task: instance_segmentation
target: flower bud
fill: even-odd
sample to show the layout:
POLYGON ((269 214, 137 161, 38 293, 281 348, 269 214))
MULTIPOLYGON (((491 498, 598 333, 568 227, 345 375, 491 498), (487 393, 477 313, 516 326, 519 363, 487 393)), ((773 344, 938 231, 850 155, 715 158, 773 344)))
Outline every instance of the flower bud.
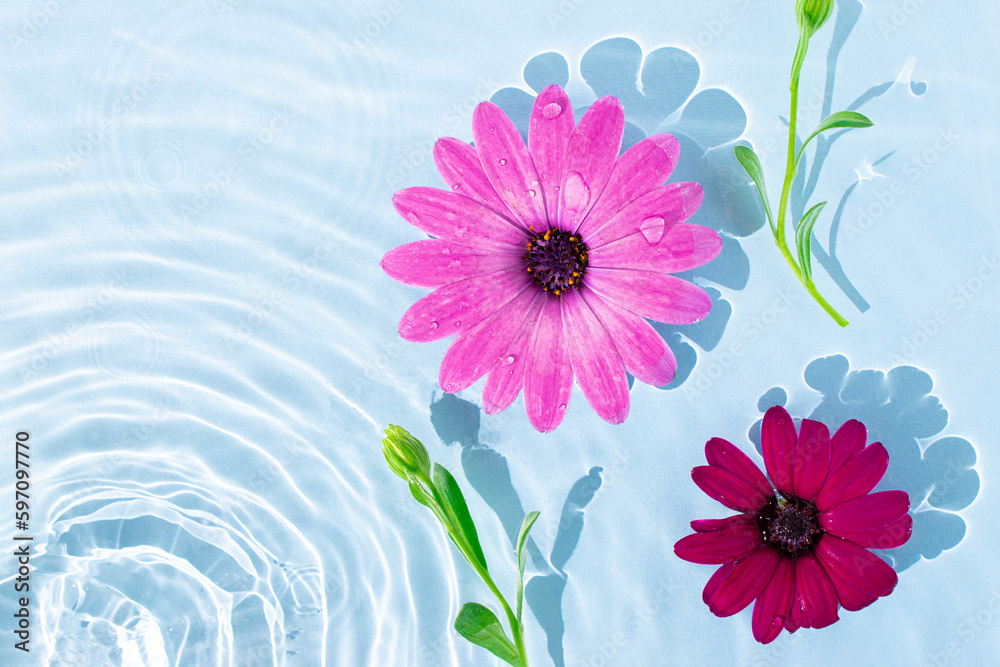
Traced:
POLYGON ((807 37, 811 37, 828 19, 833 10, 834 0, 797 0, 796 7, 796 16, 800 31, 805 33, 807 37))
POLYGON ((389 466, 393 472, 405 480, 410 481, 415 477, 430 485, 430 478, 431 465, 428 453, 422 443, 403 428, 395 425, 389 425, 385 430, 386 437, 382 440, 383 446, 383 453, 389 466))

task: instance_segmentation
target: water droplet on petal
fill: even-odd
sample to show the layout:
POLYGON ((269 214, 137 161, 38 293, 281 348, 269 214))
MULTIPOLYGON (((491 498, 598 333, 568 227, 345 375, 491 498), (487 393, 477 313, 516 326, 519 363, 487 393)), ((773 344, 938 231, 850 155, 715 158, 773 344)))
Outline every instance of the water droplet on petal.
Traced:
POLYGON ((591 193, 590 189, 581 174, 575 171, 571 171, 566 177, 562 197, 563 202, 565 207, 576 211, 580 211, 586 208, 590 201, 591 193))
POLYGON ((543 106, 542 113, 544 117, 551 120, 557 118, 563 111, 563 106, 555 102, 553 102, 543 106))
POLYGON ((449 255, 451 252, 450 248, 446 247, 442 249, 442 254, 449 255))
POLYGON ((534 198, 536 195, 536 194, 535 190, 533 190, 529 189, 528 191, 527 189, 527 194, 530 198, 534 198))
POLYGON ((438 323, 435 321, 431 321, 429 325, 430 330, 436 330, 438 327, 438 323))
POLYGON ((460 268, 462 265, 462 261, 458 259, 454 259, 449 262, 449 267, 452 268, 460 268))
POLYGON ((453 191, 458 191, 461 186, 461 183, 453 183, 451 187, 453 191))
POLYGON ((567 405, 565 404, 561 404, 560 406, 559 404, 558 410, 561 412, 565 411, 567 409, 567 405))
POLYGON ((503 167, 506 163, 506 159, 500 159, 499 161, 499 165, 503 167))
POLYGON ((651 216, 642 220, 639 225, 639 229, 642 234, 649 244, 654 245, 658 243, 663 236, 665 225, 665 219, 659 216, 651 216))
POLYGON ((505 365, 509 365, 508 366, 513 364, 515 360, 515 358, 513 355, 506 357, 505 362, 504 360, 505 365))

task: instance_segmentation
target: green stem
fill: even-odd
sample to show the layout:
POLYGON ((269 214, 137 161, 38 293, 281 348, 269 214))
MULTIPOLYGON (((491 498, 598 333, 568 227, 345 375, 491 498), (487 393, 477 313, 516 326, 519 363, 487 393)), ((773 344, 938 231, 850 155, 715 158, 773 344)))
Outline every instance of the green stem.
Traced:
POLYGON ((789 130, 785 177, 779 202, 775 240, 776 244, 790 267, 800 282, 819 305, 842 327, 848 326, 848 322, 818 291, 811 278, 807 279, 802 268, 797 263, 788 246, 785 231, 786 214, 789 205, 790 193, 798 162, 795 148, 798 104, 798 93, 800 73, 808 47, 809 37, 804 30, 800 34, 793 62, 789 87, 791 100, 788 126, 789 130))

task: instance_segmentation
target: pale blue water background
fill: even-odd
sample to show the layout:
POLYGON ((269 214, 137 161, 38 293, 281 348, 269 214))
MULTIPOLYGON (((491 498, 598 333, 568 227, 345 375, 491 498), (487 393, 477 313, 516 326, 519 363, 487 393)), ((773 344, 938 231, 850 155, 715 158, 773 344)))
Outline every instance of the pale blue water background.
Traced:
MULTIPOLYGON (((831 200, 816 236, 827 253, 833 205, 840 207, 835 255, 848 296, 819 268, 821 289, 853 323, 839 331, 798 288, 767 235, 740 215, 747 198, 726 182, 725 157, 738 137, 770 156, 765 169, 776 197, 794 26, 792 4, 734 0, 626 4, 581 0, 506 3, 316 2, 56 0, 6 3, 0 13, 0 203, 0 429, 7 452, 2 507, 13 509, 13 439, 18 430, 32 434, 32 654, 13 650, 12 518, 5 516, 0 574, 0 663, 67 665, 495 665, 498 661, 453 635, 451 621, 464 601, 489 599, 435 523, 384 465, 377 442, 386 423, 410 428, 463 484, 500 588, 513 590, 509 534, 525 510, 541 510, 529 570, 527 634, 533 665, 992 664, 1000 651, 1000 576, 995 565, 998 306, 997 252, 998 10, 991 3, 873 2, 840 29, 839 59, 827 59, 835 29, 828 25, 815 40, 803 76, 803 127, 819 119, 827 95, 837 110, 861 98, 877 127, 841 137, 832 145, 810 201, 831 200), (636 384, 628 422, 613 428, 595 416, 577 391, 558 431, 542 436, 529 426, 521 403, 492 418, 479 409, 481 382, 456 397, 442 396, 435 380, 448 341, 411 345, 395 334, 399 316, 426 291, 395 285, 376 266, 385 250, 422 237, 389 206, 396 188, 440 184, 429 148, 443 134, 471 140, 471 108, 506 87, 530 91, 532 57, 556 51, 567 64, 568 90, 578 110, 597 97, 580 72, 588 50, 615 36, 632 39, 644 57, 663 47, 682 49, 697 63, 697 75, 668 117, 636 96, 629 119, 639 131, 672 128, 712 150, 685 168, 704 177, 709 196, 699 221, 727 231, 725 262, 696 278, 715 292, 718 307, 709 326, 664 330, 689 372, 672 392, 636 384), (700 600, 712 568, 680 562, 671 551, 691 520, 725 514, 689 481, 708 437, 724 436, 752 453, 750 434, 763 408, 778 402, 833 424, 858 415, 891 449, 890 485, 910 491, 916 513, 912 543, 891 555, 901 579, 894 594, 826 629, 786 635, 764 648, 751 638, 749 612, 717 620, 700 600), (710 88, 728 92, 683 116, 689 98, 710 88)), ((595 60, 613 85, 629 77, 611 66, 614 49, 595 60)), ((840 2, 845 18, 862 6, 840 2)))

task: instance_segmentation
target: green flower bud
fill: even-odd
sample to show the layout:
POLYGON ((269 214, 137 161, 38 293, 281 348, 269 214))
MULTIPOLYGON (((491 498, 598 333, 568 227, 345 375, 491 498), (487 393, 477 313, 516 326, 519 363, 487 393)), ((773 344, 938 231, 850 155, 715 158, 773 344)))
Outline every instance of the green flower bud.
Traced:
POLYGON ((395 474, 407 481, 412 481, 414 477, 422 481, 426 484, 431 484, 431 465, 428 453, 423 444, 404 429, 395 425, 389 425, 385 430, 386 437, 382 440, 383 446, 383 453, 389 466, 395 474))
POLYGON ((800 31, 805 33, 807 37, 811 37, 828 19, 833 10, 834 0, 797 0, 796 7, 796 16, 800 31))

